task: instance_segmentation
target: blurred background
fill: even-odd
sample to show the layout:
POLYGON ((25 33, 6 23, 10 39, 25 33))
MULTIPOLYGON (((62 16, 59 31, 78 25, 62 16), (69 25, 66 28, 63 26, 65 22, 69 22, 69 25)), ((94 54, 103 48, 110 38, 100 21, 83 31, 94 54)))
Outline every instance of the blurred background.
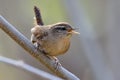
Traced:
MULTIPOLYGON (((30 34, 30 30, 34 25, 33 26, 33 21, 34 13, 33 8, 35 5, 39 7, 41 11, 42 17, 45 24, 52 24, 54 23, 63 21, 68 22, 82 34, 78 35, 74 35, 72 39, 71 40, 71 46, 67 54, 59 56, 58 57, 62 65, 77 76, 82 80, 120 80, 120 62, 119 64, 120 58, 120 30, 120 0, 0 0, 0 14, 4 17, 22 33, 28 38, 30 39, 31 33, 30 34)), ((1 30, 0 31, 0 55, 3 56, 8 57, 12 59, 19 60, 21 60, 30 65, 48 72, 51 73, 49 70, 24 50, 7 35, 1 30)), ((39 80, 37 79, 45 80, 40 77, 32 73, 7 65, 3 63, 0 63, 0 80, 39 80)))

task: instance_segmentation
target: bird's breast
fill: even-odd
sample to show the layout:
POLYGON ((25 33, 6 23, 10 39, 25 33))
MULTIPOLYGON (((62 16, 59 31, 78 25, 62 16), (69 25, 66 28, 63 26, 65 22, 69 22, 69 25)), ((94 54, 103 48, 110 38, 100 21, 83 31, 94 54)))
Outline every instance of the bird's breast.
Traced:
POLYGON ((43 47, 45 51, 46 51, 48 55, 55 56, 62 54, 63 54, 67 51, 68 51, 70 45, 70 41, 67 39, 61 39, 63 40, 55 41, 50 41, 52 42, 47 41, 43 47))

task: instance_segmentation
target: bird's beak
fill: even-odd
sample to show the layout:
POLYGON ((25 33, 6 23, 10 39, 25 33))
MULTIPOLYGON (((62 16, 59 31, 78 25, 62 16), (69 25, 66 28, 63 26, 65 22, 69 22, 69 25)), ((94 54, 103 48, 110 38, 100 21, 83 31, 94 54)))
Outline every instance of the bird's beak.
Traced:
POLYGON ((80 34, 80 33, 74 30, 74 29, 69 31, 68 32, 68 33, 75 34, 80 34))
POLYGON ((72 30, 71 33, 76 34, 80 34, 80 33, 74 30, 72 30))

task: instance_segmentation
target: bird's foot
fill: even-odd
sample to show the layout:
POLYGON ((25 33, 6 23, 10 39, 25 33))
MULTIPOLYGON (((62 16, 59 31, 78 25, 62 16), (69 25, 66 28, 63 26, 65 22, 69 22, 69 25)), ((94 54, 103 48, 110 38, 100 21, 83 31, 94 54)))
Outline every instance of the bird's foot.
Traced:
POLYGON ((50 58, 50 59, 55 61, 54 66, 55 64, 55 70, 56 70, 60 69, 58 68, 61 67, 61 65, 57 57, 53 56, 46 55, 50 58))
POLYGON ((40 44, 39 45, 36 41, 36 43, 34 43, 34 45, 36 48, 36 50, 39 50, 40 44))

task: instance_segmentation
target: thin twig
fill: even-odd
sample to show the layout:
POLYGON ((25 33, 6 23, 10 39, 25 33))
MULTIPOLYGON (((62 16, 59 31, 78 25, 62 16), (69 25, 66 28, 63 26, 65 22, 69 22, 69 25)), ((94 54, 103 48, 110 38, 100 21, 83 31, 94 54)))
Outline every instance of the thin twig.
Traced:
POLYGON ((0 17, 0 28, 5 32, 14 40, 23 48, 30 54, 33 56, 43 64, 54 73, 58 76, 64 79, 69 80, 81 80, 79 78, 64 68, 65 67, 59 66, 59 67, 56 71, 55 61, 54 61, 50 59, 44 54, 43 55, 40 51, 36 50, 35 46, 29 41, 31 40, 29 40, 22 34, 12 25, 8 22, 1 16, 0 17))
POLYGON ((0 57, 0 62, 6 63, 10 65, 15 66, 15 67, 23 69, 33 73, 42 77, 43 78, 51 80, 55 79, 56 80, 63 80, 53 75, 48 73, 36 68, 29 65, 20 60, 18 61, 8 58, 1 56, 0 57))

